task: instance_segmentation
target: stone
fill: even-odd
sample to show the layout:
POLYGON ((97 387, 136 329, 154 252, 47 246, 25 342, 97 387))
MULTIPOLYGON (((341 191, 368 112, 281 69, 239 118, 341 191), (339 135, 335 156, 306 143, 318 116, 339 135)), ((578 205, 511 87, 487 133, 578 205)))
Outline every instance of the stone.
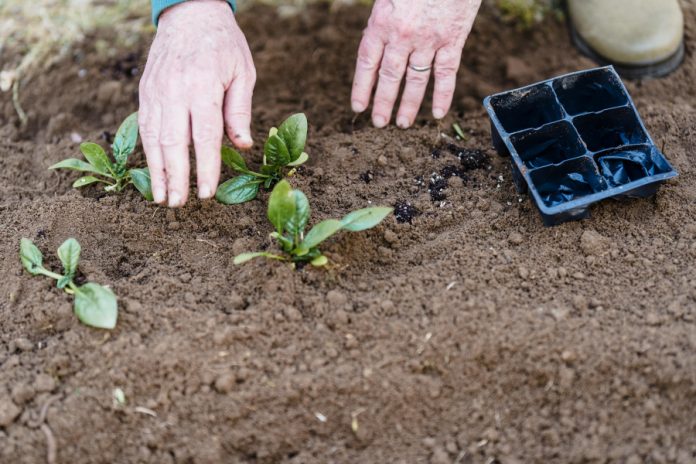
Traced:
POLYGON ((298 309, 293 306, 288 305, 283 308, 283 313, 287 320, 294 322, 297 322, 302 320, 302 314, 298 309))
POLYGON ((521 234, 517 232, 512 232, 508 237, 508 242, 513 245, 519 245, 523 243, 523 238, 521 234))
POLYGON ((220 393, 227 393, 233 390, 237 383, 235 374, 231 372, 226 372, 218 377, 215 381, 215 389, 220 393))
POLYGON ((601 255, 605 251, 607 251, 608 245, 608 239, 604 237, 596 231, 588 229, 583 232, 580 239, 580 245, 581 249, 586 256, 595 255, 593 256, 601 255))
POLYGON ((19 383, 14 386, 11 392, 11 397, 13 401, 17 404, 21 405, 26 403, 33 399, 35 392, 33 387, 29 385, 23 383, 19 383))
POLYGON ((336 308, 341 308, 345 306, 348 302, 348 297, 343 293, 337 290, 330 290, 326 295, 327 301, 331 307, 336 308))
POLYGON ((0 398, 0 427, 6 427, 13 423, 16 418, 18 417, 22 410, 16 405, 8 398, 0 398))
POLYGON ((33 343, 27 338, 22 337, 16 339, 12 342, 10 347, 10 351, 30 351, 33 347, 33 343))
POLYGON ((40 374, 36 376, 34 382, 33 387, 36 392, 40 393, 50 392, 56 389, 57 384, 54 378, 47 374, 40 374))

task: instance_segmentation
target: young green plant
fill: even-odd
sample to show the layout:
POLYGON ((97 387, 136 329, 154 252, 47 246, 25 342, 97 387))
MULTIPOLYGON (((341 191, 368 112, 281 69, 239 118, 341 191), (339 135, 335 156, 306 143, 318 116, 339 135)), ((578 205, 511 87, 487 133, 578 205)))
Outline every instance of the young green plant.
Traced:
POLYGON ((258 172, 251 170, 240 153, 229 147, 223 147, 221 153, 223 163, 241 175, 231 178, 219 186, 216 193, 216 199, 223 204, 237 204, 249 201, 255 198, 261 185, 268 189, 286 176, 293 175, 295 168, 308 161, 308 155, 304 150, 306 142, 308 126, 306 117, 302 112, 288 117, 278 128, 272 127, 264 146, 264 154, 262 164, 258 172))
POLYGON ((257 257, 261 257, 292 262, 308 262, 315 266, 322 266, 328 263, 328 259, 321 252, 317 246, 333 235, 342 230, 354 232, 366 230, 376 226, 394 210, 390 207, 371 207, 353 211, 339 220, 335 219, 329 219, 319 222, 305 234, 305 230, 310 216, 310 205, 305 195, 299 190, 294 190, 286 180, 281 180, 275 187, 270 196, 268 206, 268 217, 276 230, 270 235, 276 240, 285 254, 281 255, 265 252, 242 253, 234 258, 234 264, 240 264, 257 257))
POLYGON ((113 162, 107 155, 103 148, 96 143, 88 142, 80 144, 80 149, 87 162, 74 158, 67 159, 53 165, 48 169, 69 169, 90 174, 78 178, 73 184, 74 189, 98 182, 106 184, 105 190, 109 192, 120 192, 131 182, 146 200, 153 201, 151 189, 151 180, 148 168, 133 168, 127 169, 126 165, 130 154, 134 151, 138 137, 138 130, 137 113, 133 113, 124 120, 116 133, 112 146, 113 162))
POLYGON ((25 269, 32 275, 43 275, 55 279, 57 283, 57 287, 74 296, 74 311, 80 321, 86 325, 98 328, 112 329, 116 326, 118 312, 116 296, 109 288, 89 282, 79 287, 74 281, 78 266, 81 249, 80 244, 73 238, 69 238, 58 248, 57 253, 63 266, 63 274, 54 273, 43 267, 43 255, 30 239, 22 238, 20 244, 20 259, 25 269))

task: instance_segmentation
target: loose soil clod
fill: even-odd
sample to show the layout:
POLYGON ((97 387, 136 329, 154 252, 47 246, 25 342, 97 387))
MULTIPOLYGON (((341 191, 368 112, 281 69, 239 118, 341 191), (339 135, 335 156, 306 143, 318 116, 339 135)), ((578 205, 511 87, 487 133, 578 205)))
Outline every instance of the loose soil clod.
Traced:
POLYGON ((420 214, 420 211, 413 206, 412 206, 410 202, 404 201, 397 201, 394 206, 394 214, 398 223, 403 223, 407 222, 411 224, 414 217, 420 214))

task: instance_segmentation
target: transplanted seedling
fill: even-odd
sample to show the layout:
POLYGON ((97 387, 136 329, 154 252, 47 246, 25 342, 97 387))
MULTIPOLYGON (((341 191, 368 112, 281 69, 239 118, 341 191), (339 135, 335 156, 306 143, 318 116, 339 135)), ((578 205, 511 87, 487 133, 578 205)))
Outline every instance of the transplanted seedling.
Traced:
POLYGON ((87 162, 74 158, 67 159, 53 165, 48 169, 69 169, 84 172, 91 174, 78 178, 73 184, 74 189, 98 182, 106 184, 105 190, 109 192, 120 192, 131 182, 141 194, 149 201, 153 201, 151 189, 151 180, 148 168, 126 168, 128 157, 134 151, 138 137, 138 130, 137 113, 133 113, 123 121, 114 138, 112 149, 113 163, 100 145, 90 142, 81 143, 80 149, 87 162))
POLYGON ((394 210, 390 207, 371 207, 357 210, 346 215, 341 220, 329 219, 319 222, 305 235, 305 231, 310 215, 310 207, 306 196, 300 190, 293 190, 288 181, 282 180, 275 186, 270 196, 268 207, 268 217, 276 230, 271 235, 276 240, 286 255, 281 255, 265 252, 242 253, 234 258, 234 264, 241 264, 254 258, 259 257, 295 262, 309 262, 315 266, 323 266, 329 261, 318 249, 319 244, 341 230, 356 232, 365 230, 376 226, 394 210))
POLYGON ((57 280, 57 287, 75 296, 74 305, 74 311, 80 321, 89 326, 107 329, 113 329, 116 324, 118 312, 116 296, 109 288, 89 282, 81 286, 75 285, 74 278, 77 271, 81 248, 80 244, 73 238, 69 238, 58 248, 57 253, 63 265, 64 275, 51 272, 43 267, 43 255, 30 239, 22 238, 20 244, 20 259, 25 269, 32 275, 43 275, 57 280))
POLYGON ((306 116, 302 112, 288 117, 278 128, 272 127, 264 146, 263 162, 258 172, 252 171, 247 165, 241 154, 229 147, 222 147, 222 162, 235 171, 241 174, 219 185, 216 194, 216 199, 225 204, 234 204, 243 203, 255 198, 261 185, 268 189, 286 175, 291 175, 296 167, 308 161, 308 154, 304 151, 308 128, 306 116))

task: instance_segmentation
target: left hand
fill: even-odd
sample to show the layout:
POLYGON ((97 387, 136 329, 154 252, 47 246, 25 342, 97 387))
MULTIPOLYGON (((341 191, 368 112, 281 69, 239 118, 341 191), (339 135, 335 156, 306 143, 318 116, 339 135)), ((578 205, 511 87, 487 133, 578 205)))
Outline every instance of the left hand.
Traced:
POLYGON ((435 79, 433 102, 433 116, 437 119, 443 118, 449 110, 452 102, 462 50, 480 6, 481 0, 376 0, 359 48, 351 99, 353 111, 362 112, 368 107, 373 88, 377 82, 373 105, 372 118, 373 124, 380 129, 389 123, 404 73, 406 81, 396 121, 399 127, 406 128, 412 125, 420 108, 430 76, 432 66, 435 79))

